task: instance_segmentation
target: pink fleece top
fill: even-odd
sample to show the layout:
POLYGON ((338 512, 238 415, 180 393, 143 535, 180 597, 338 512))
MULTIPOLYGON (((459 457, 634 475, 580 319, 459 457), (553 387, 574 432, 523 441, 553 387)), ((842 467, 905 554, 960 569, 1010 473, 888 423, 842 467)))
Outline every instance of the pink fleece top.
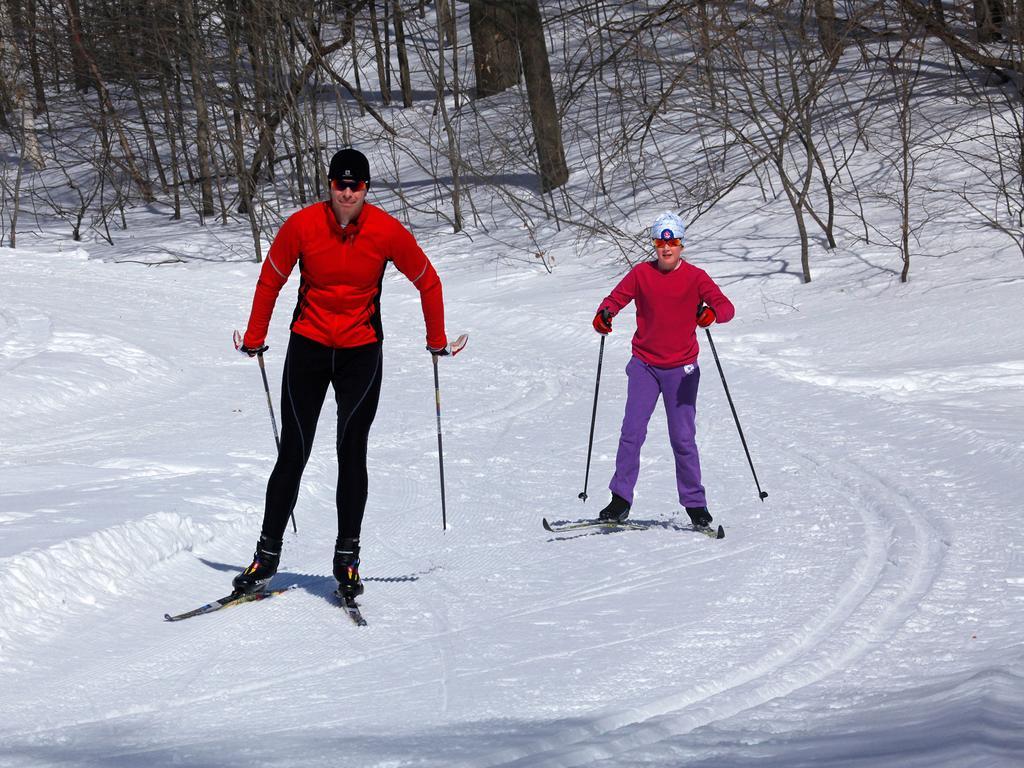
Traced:
POLYGON ((683 260, 672 272, 666 273, 659 271, 656 261, 648 261, 635 266, 602 302, 598 310, 608 309, 613 316, 631 301, 636 302, 637 328, 632 340, 633 354, 644 362, 659 368, 671 368, 693 363, 697 360, 699 349, 696 333, 696 313, 702 301, 713 309, 718 323, 729 322, 735 315, 735 307, 705 271, 683 260))

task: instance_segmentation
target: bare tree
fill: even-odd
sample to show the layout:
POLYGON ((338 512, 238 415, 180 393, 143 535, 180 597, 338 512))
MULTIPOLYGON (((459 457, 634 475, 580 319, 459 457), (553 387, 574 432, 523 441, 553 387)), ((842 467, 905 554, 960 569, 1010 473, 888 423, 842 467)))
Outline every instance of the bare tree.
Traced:
POLYGON ((829 59, 838 59, 842 52, 842 41, 836 27, 837 23, 834 0, 814 0, 814 8, 823 52, 829 59))
POLYGON ((404 14, 401 4, 401 0, 394 0, 392 16, 394 25, 396 51, 398 58, 400 83, 403 101, 403 106, 407 108, 413 106, 413 95, 409 59, 405 36, 404 14))
MULTIPOLYGON (((42 169, 45 165, 44 157, 35 131, 34 106, 31 102, 25 76, 26 68, 23 64, 24 60, 19 48, 17 31, 5 3, 0 1, 0 81, 4 81, 3 96, 7 104, 0 103, 0 114, 10 109, 14 115, 13 132, 21 148, 20 163, 29 162, 37 169, 42 169)), ((19 169, 19 183, 21 178, 19 169)))
POLYGON ((203 74, 203 50, 200 33, 195 13, 195 0, 180 0, 180 17, 182 28, 182 41, 184 45, 184 55, 189 67, 192 101, 195 111, 195 130, 196 154, 199 171, 199 184, 201 192, 200 215, 201 221, 215 212, 213 198, 213 182, 211 142, 211 121, 206 95, 207 89, 203 74))
POLYGON ((811 282, 809 220, 819 224, 830 248, 836 245, 833 231, 831 181, 819 145, 825 92, 834 71, 835 59, 823 54, 808 33, 803 16, 792 16, 786 6, 763 7, 748 5, 737 19, 722 10, 719 20, 719 31, 713 35, 713 55, 719 73, 709 85, 718 96, 715 109, 703 109, 701 105, 713 103, 706 95, 694 104, 700 121, 719 126, 727 144, 741 151, 756 169, 772 169, 769 183, 777 183, 792 212, 799 239, 801 271, 804 282, 811 282), (814 200, 822 183, 828 212, 822 217, 814 200))
POLYGON ((456 25, 456 18, 452 0, 435 0, 435 5, 437 13, 437 19, 442 31, 442 47, 446 46, 455 47, 457 36, 456 25))
POLYGON ((75 54, 76 67, 79 61, 84 62, 100 100, 100 110, 103 123, 109 122, 117 136, 121 151, 119 162, 123 165, 146 202, 155 201, 150 182, 139 170, 129 138, 111 98, 110 93, 98 66, 88 52, 84 40, 77 8, 76 0, 65 0, 70 28, 70 35, 75 54))
POLYGON ((972 171, 972 184, 964 183, 954 190, 959 200, 979 217, 983 227, 999 232, 1011 241, 1024 258, 1024 110, 1017 95, 1007 90, 976 88, 976 94, 985 106, 984 115, 985 131, 980 136, 975 132, 960 131, 956 137, 959 156, 972 171))
POLYGON ((568 180, 569 176, 561 134, 561 124, 555 98, 545 38, 543 22, 537 0, 514 0, 516 20, 516 35, 519 45, 538 159, 542 192, 547 192, 560 186, 568 180))
POLYGON ((73 67, 73 77, 76 90, 82 92, 88 89, 92 83, 92 77, 90 71, 90 65, 81 40, 81 33, 82 23, 77 0, 65 0, 64 4, 67 12, 67 22, 73 67))
MULTIPOLYGON (((901 11, 916 22, 924 25, 928 32, 942 40, 955 55, 962 57, 978 67, 994 74, 1000 83, 1016 81, 1018 92, 1024 95, 1024 56, 1019 55, 1020 51, 991 51, 980 41, 976 30, 967 31, 952 27, 935 3, 929 6, 923 5, 916 0, 898 0, 901 11)), ((991 7, 986 6, 981 13, 986 35, 993 30, 991 7)), ((1023 30, 1019 0, 1018 1, 1017 19, 1013 29, 1019 45, 1023 30)))
MULTIPOLYGON (((901 250, 905 279, 932 201, 920 178, 928 152, 980 174, 963 209, 1024 245, 1018 234, 1024 209, 1021 175, 1024 2, 1005 0, 886 0, 860 5, 827 0, 721 3, 618 3, 600 0, 437 1, 371 0, 0 0, 14 30, 0 34, 0 111, 11 158, 26 153, 30 136, 61 143, 72 203, 43 193, 49 177, 22 162, 24 197, 72 225, 75 235, 112 240, 152 177, 179 217, 184 204, 205 219, 219 207, 224 222, 239 210, 251 231, 257 260, 269 231, 293 208, 323 191, 325 159, 336 145, 375 142, 395 164, 387 191, 399 195, 402 212, 427 212, 460 232, 495 210, 518 220, 531 239, 521 257, 533 263, 550 251, 544 219, 570 214, 578 238, 629 259, 642 238, 639 224, 654 205, 675 207, 695 221, 743 186, 792 220, 792 244, 800 248, 801 276, 809 281, 814 247, 834 248, 854 229, 901 250), (928 61, 931 87, 944 78, 967 118, 955 146, 932 136, 961 129, 952 119, 933 126, 916 68, 928 61), (383 100, 401 93, 404 107, 414 106, 415 87, 433 86, 434 98, 424 109, 385 110, 363 91, 377 58, 383 100), (471 40, 476 99, 462 102, 459 72, 471 40), (890 187, 849 161, 860 151, 884 162, 890 187), (904 211, 900 231, 883 232, 874 215, 879 204, 904 211), (29 130, 23 115, 47 122, 59 108, 60 130, 29 130), (569 186, 566 150, 583 159, 569 186), (537 169, 541 194, 525 194, 537 169), (12 71, 8 40, 22 60, 12 71), (413 164, 417 184, 399 162, 413 164)), ((15 172, 4 175, 6 206, 15 172)))
POLYGON ((386 106, 391 104, 390 64, 389 47, 385 38, 388 33, 386 21, 383 25, 378 22, 377 3, 373 0, 368 4, 373 43, 382 103, 386 106))
POLYGON ((1002 0, 974 0, 973 7, 978 43, 989 43, 1003 38, 1002 28, 1005 12, 1002 0))
MULTIPOLYGON (((464 226, 462 211, 462 184, 458 141, 446 103, 447 96, 444 47, 445 37, 454 37, 448 29, 447 19, 439 12, 438 16, 436 93, 437 97, 437 106, 440 112, 447 141, 448 159, 452 182, 451 191, 451 199, 453 211, 453 232, 460 232, 464 226)), ((446 5, 447 0, 439 0, 439 5, 446 5)))
POLYGON ((469 0, 469 23, 471 36, 476 84, 476 97, 481 98, 491 96, 513 87, 519 82, 521 71, 516 33, 514 6, 510 3, 497 3, 486 0, 469 0))
POLYGON ((908 282, 912 255, 911 238, 915 230, 913 194, 915 190, 915 179, 919 154, 917 138, 916 116, 914 98, 917 82, 921 74, 923 49, 921 37, 912 23, 906 25, 904 35, 894 41, 888 40, 884 42, 887 63, 892 86, 891 91, 895 97, 892 104, 898 141, 889 160, 895 182, 895 193, 886 196, 900 214, 898 246, 902 262, 900 282, 908 282))

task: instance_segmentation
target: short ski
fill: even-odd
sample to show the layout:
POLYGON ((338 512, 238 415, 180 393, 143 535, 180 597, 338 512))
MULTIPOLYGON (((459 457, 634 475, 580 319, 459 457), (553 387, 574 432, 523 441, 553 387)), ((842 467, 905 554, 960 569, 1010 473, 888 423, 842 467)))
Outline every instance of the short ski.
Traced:
POLYGON ((701 533, 713 539, 723 539, 725 536, 725 532, 723 526, 719 525, 716 529, 709 526, 699 526, 691 525, 691 529, 696 532, 701 533))
POLYGON ((363 617, 354 597, 343 596, 337 589, 334 593, 340 602, 342 607, 351 620, 358 626, 367 626, 367 622, 363 617))
MULTIPOLYGON (((542 522, 544 529, 553 533, 558 533, 591 528, 601 528, 611 530, 644 530, 658 526, 655 524, 626 520, 617 522, 595 519, 572 521, 561 523, 550 523, 545 517, 542 522)), ((709 526, 691 526, 685 528, 715 539, 721 539, 725 537, 724 529, 720 524, 716 529, 709 526)))
POLYGON ((164 619, 172 622, 210 613, 235 605, 262 600, 277 595, 295 588, 296 584, 286 588, 273 590, 259 591, 250 593, 234 592, 225 597, 184 613, 176 615, 165 614, 164 619))
POLYGON ((545 517, 542 522, 544 529, 554 533, 590 528, 627 529, 642 530, 649 528, 649 525, 628 520, 622 521, 610 521, 595 519, 550 523, 545 517))

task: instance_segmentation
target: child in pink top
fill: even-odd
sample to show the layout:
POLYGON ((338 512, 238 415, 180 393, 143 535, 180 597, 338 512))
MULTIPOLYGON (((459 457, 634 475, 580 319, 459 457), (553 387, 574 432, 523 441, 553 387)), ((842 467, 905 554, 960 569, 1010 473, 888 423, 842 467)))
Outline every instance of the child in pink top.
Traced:
POLYGON ((659 397, 663 395, 675 465, 679 501, 696 527, 705 527, 713 520, 707 507, 695 437, 696 400, 699 381, 697 328, 730 321, 735 313, 734 306, 705 271, 683 260, 685 225, 675 213, 664 212, 652 224, 651 235, 657 258, 635 266, 601 303, 593 322, 596 331, 603 334, 611 333, 611 319, 632 300, 636 304, 637 328, 632 340, 633 355, 627 366, 627 399, 616 459, 616 470, 609 487, 613 498, 600 514, 601 519, 622 521, 628 516, 639 471, 641 448, 646 437, 648 423, 659 397))

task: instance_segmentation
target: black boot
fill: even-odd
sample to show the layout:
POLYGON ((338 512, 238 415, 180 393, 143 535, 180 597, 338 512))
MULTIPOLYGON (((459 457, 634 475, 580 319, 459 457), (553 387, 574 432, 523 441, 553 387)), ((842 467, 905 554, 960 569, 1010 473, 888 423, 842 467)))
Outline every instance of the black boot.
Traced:
POLYGON ((282 540, 275 540, 262 536, 257 544, 252 563, 241 573, 233 579, 233 588, 239 592, 250 593, 267 589, 279 566, 282 544, 282 540))
POLYGON ((686 511, 691 520, 692 525, 696 528, 705 528, 709 526, 713 519, 707 508, 703 507, 686 507, 686 511))
POLYGON ((613 493, 609 503, 599 514, 599 519, 603 521, 616 522, 621 522, 627 519, 630 509, 630 504, 623 498, 613 493))
POLYGON ((358 570, 359 564, 359 540, 351 538, 338 538, 333 561, 333 573, 335 578, 339 583, 338 593, 343 597, 355 597, 363 593, 364 587, 360 579, 358 570))

